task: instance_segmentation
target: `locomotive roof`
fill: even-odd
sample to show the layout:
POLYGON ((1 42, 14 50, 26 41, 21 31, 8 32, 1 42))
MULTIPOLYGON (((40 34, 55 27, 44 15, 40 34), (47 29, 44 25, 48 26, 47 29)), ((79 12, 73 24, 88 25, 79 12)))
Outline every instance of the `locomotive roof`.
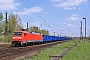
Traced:
POLYGON ((26 31, 13 31, 16 32, 24 32, 29 33, 26 31))
POLYGON ((37 33, 25 31, 13 31, 16 32, 22 32, 32 34, 39 34, 41 33, 37 33))

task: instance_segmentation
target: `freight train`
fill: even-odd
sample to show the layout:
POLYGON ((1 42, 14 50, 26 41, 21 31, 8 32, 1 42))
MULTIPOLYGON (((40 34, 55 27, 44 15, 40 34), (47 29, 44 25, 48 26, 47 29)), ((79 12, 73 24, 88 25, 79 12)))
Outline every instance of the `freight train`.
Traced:
POLYGON ((35 33, 30 33, 26 31, 15 31, 13 36, 12 39, 12 44, 15 46, 23 45, 22 46, 35 44, 36 43, 43 43, 55 41, 65 40, 69 40, 69 38, 68 37, 64 37, 52 36, 43 35, 38 33, 39 34, 35 33))

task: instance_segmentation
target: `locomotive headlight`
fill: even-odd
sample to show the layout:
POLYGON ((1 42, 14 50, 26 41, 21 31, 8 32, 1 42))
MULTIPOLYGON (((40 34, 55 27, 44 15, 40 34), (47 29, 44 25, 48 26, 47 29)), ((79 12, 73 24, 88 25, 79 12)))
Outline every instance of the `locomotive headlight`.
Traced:
POLYGON ((17 37, 20 39, 21 39, 21 37, 17 37))
POLYGON ((15 39, 15 37, 12 38, 15 39))

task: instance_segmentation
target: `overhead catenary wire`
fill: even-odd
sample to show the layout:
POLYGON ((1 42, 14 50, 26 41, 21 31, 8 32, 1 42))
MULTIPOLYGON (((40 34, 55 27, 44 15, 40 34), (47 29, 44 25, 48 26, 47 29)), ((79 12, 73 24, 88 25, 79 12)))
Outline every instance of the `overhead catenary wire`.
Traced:
POLYGON ((76 14, 79 7, 80 1, 80 0, 79 1, 76 8, 75 14, 76 14))
MULTIPOLYGON (((33 13, 36 15, 44 21, 44 22, 47 21, 47 20, 42 17, 43 16, 36 14, 38 13, 33 13)), ((26 8, 30 8, 27 6, 26 5, 27 4, 25 4, 20 0, 23 4, 24 5, 25 5, 24 7, 26 8)), ((28 0, 26 1, 29 1, 30 4, 35 7, 35 5, 31 2, 28 0)), ((50 24, 54 25, 54 26, 56 25, 50 22, 50 24)), ((45 24, 44 25, 45 27, 45 24)), ((47 25, 47 27, 48 27, 48 26, 47 25)))
MULTIPOLYGON (((23 3, 24 2, 20 0, 21 4, 22 3, 22 7, 23 7, 27 9, 29 9, 28 5, 27 7, 26 4, 23 3)), ((36 13, 34 13, 37 17, 38 15, 38 17, 43 19, 41 16, 36 13)), ((36 20, 32 17, 29 18, 33 19, 34 22, 36 20)))
MULTIPOLYGON (((26 4, 22 3, 24 2, 20 0, 20 2, 21 2, 23 7, 27 9, 29 9, 29 8, 26 4)), ((34 14, 43 20, 43 18, 39 15, 36 13, 34 13, 34 14)), ((35 18, 31 17, 29 17, 33 19, 34 22, 35 20, 35 18)))
MULTIPOLYGON (((35 7, 35 5, 29 0, 27 0, 31 5, 35 7)), ((43 17, 37 14, 36 15, 42 18, 43 17)), ((45 21, 48 20, 43 18, 44 22, 45 21)), ((53 23, 52 22, 52 24, 53 24, 53 23)))
MULTIPOLYGON (((31 7, 28 7, 25 3, 24 5, 23 1, 19 0, 22 4, 23 7, 29 9, 31 7)), ((36 13, 33 13, 36 15, 41 18, 41 16, 36 13)), ((35 6, 34 5, 34 7, 35 7, 35 6)))

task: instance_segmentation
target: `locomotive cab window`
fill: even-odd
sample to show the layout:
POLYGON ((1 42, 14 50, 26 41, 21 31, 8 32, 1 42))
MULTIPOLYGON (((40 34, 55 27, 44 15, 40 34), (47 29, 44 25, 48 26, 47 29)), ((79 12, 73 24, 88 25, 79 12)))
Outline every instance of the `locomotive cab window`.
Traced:
POLYGON ((14 32, 14 35, 22 35, 22 32, 14 32))
POLYGON ((24 33, 24 36, 26 36, 26 33, 24 33))

